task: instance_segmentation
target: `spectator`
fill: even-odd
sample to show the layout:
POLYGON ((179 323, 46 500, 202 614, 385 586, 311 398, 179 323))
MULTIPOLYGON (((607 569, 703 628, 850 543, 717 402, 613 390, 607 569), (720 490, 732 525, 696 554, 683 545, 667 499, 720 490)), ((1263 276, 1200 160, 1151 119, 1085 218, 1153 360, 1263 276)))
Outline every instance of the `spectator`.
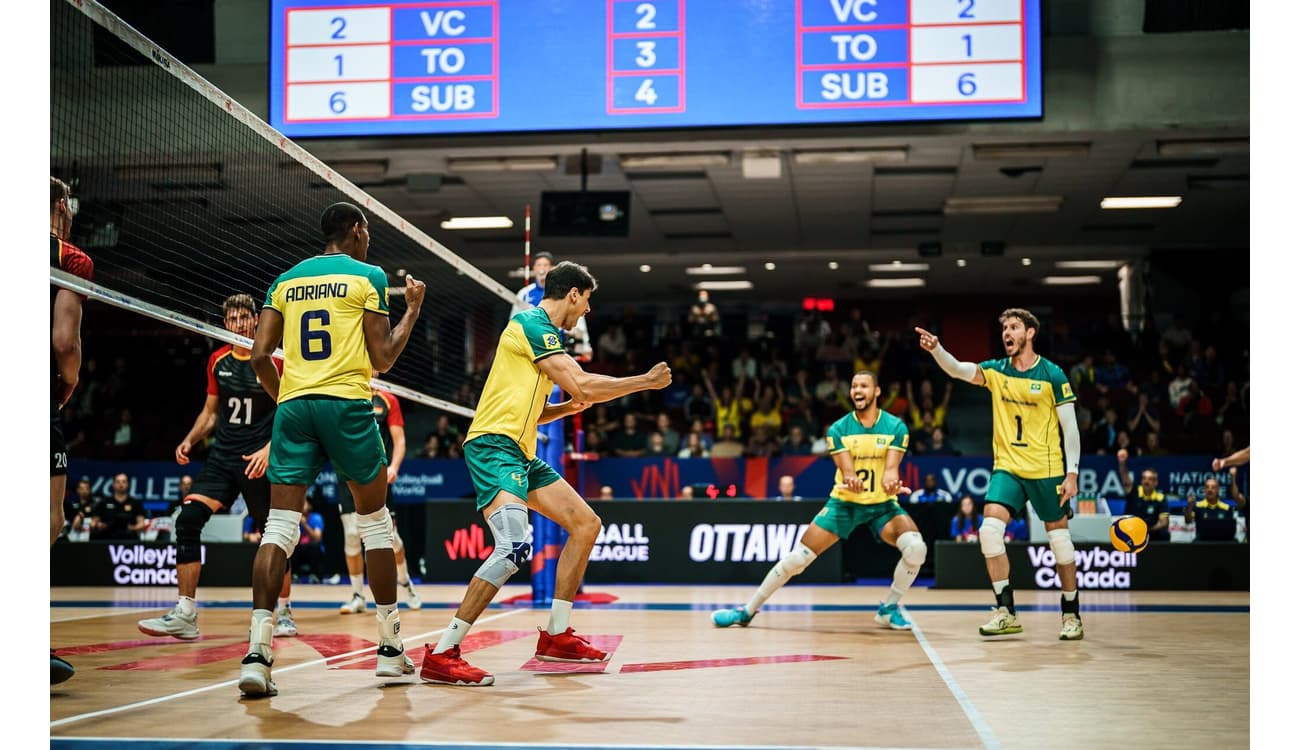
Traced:
POLYGON ((785 388, 785 398, 787 403, 801 409, 806 405, 811 405, 814 397, 808 381, 808 372, 805 368, 801 368, 796 371, 794 377, 785 388))
MULTIPOLYGON (((889 384, 886 394, 881 397, 879 403, 879 408, 905 420, 910 407, 908 398, 903 394, 901 385, 898 381, 894 381, 889 384)), ((931 412, 931 420, 935 416, 931 412)))
POLYGON ((689 422, 698 420, 704 422, 712 422, 715 417, 713 400, 705 395, 703 384, 696 383, 692 387, 691 395, 686 399, 683 410, 685 417, 689 422))
POLYGON ((1186 393, 1178 403, 1176 413, 1182 420, 1185 430, 1192 433, 1202 432, 1209 426, 1213 424, 1213 406, 1209 398, 1202 392, 1198 383, 1193 380, 1189 385, 1186 393))
POLYGON ((1116 411, 1112 408, 1107 408, 1104 413, 1103 421, 1099 426, 1098 432, 1103 439, 1100 452, 1107 454, 1113 454, 1117 447, 1118 438, 1121 428, 1116 411))
POLYGON ((960 452, 946 441, 946 436, 943 428, 935 427, 930 434, 929 454, 936 456, 959 456, 960 452))
POLYGON ((696 303, 692 305, 688 315, 688 323, 691 333, 691 337, 698 340, 718 336, 721 332, 719 309, 710 301, 708 290, 699 290, 696 303))
POLYGON ((1158 433, 1160 429, 1159 410, 1149 402, 1150 400, 1146 393, 1139 392, 1136 403, 1129 415, 1126 426, 1131 438, 1140 442, 1145 442, 1145 436, 1149 433, 1158 433))
POLYGON ((1081 406, 1077 411, 1078 424, 1081 444, 1081 453, 1086 454, 1096 454, 1103 453, 1107 438, 1105 430, 1101 425, 1094 423, 1092 410, 1081 406))
POLYGON ((606 328, 599 338, 597 344, 597 351, 601 362, 608 363, 618 362, 624 359, 627 353, 627 340, 621 323, 616 322, 606 328))
POLYGON ((86 478, 82 478, 77 484, 74 493, 65 499, 64 509, 65 526, 59 537, 65 537, 74 532, 80 535, 84 521, 88 521, 94 509, 95 501, 92 495, 92 489, 90 481, 86 478))
POLYGON ((766 428, 774 434, 779 434, 783 424, 781 409, 784 397, 782 391, 778 388, 769 387, 764 389, 758 398, 756 407, 749 418, 750 431, 755 431, 761 427, 766 428), (775 392, 775 401, 772 397, 775 392))
POLYGON ((667 412, 659 412, 656 418, 656 425, 657 431, 662 437, 663 443, 668 455, 674 455, 680 450, 682 437, 680 433, 673 429, 671 420, 667 412))
POLYGON ((1116 452, 1123 450, 1128 450, 1133 449, 1136 453, 1136 446, 1132 445, 1132 441, 1127 431, 1123 430, 1117 433, 1115 445, 1112 447, 1116 452))
POLYGON ((1159 434, 1155 432, 1148 432, 1145 439, 1145 443, 1141 454, 1146 457, 1161 457, 1169 455, 1168 451, 1164 449, 1160 442, 1159 434))
POLYGON ((299 523, 300 538, 291 560, 298 581, 304 583, 320 583, 325 576, 324 566, 325 554, 323 542, 324 521, 322 515, 314 511, 310 498, 305 498, 304 507, 299 523))
POLYGON ((1175 377, 1170 381, 1167 388, 1168 394, 1168 403, 1172 408, 1177 408, 1190 389, 1191 385, 1193 381, 1188 374, 1188 371, 1185 365, 1179 364, 1177 368, 1175 377))
POLYGON ((848 384, 841 380, 837 368, 833 365, 826 365, 823 380, 816 385, 814 393, 819 402, 825 407, 839 411, 848 411, 851 407, 848 400, 848 384))
POLYGON ((1197 364, 1193 364, 1190 369, 1189 374, 1193 379, 1200 383, 1202 387, 1213 389, 1221 387, 1226 383, 1225 371, 1222 363, 1217 356, 1217 349, 1213 345, 1205 346, 1204 353, 1197 364))
POLYGON ((809 310, 800 320, 796 327, 794 338, 794 344, 801 357, 806 360, 810 358, 821 345, 831 335, 831 328, 828 322, 823 319, 819 311, 809 310))
POLYGON ((675 452, 670 452, 667 448, 663 435, 658 432, 654 432, 649 435, 648 440, 647 447, 644 454, 647 457, 652 457, 656 458, 663 457, 670 457, 676 455, 675 452))
POLYGON ((1186 327, 1183 319, 1181 315, 1175 315, 1171 324, 1164 332, 1161 340, 1169 345, 1171 349, 1177 350, 1181 352, 1187 348, 1192 340, 1192 334, 1186 327))
POLYGON ((419 455, 420 458, 432 459, 442 457, 443 450, 438 434, 430 432, 426 437, 426 441, 419 455))
POLYGON ((1230 430, 1226 429, 1222 431, 1220 447, 1214 452, 1214 455, 1220 455, 1224 456, 1231 455, 1241 448, 1236 443, 1234 433, 1230 430))
POLYGON ((1139 393, 1147 396, 1150 403, 1155 405, 1164 404, 1167 399, 1169 394, 1168 387, 1160 370, 1154 369, 1149 371, 1147 379, 1139 387, 1139 393))
POLYGON ((982 522, 982 516, 977 513, 973 496, 966 494, 961 497, 958 511, 952 518, 950 533, 952 540, 960 542, 979 542, 979 528, 982 522))
POLYGON ((594 453, 598 457, 608 457, 610 449, 603 432, 593 430, 585 432, 585 452, 590 453, 594 453))
POLYGON ((148 523, 141 503, 129 494, 129 477, 124 473, 118 473, 113 480, 111 494, 97 503, 92 512, 90 535, 91 540, 136 540, 148 523))
POLYGON ((923 413, 929 411, 932 415, 932 426, 941 427, 945 424, 947 410, 951 399, 952 389, 952 380, 948 379, 946 383, 942 402, 937 407, 934 403, 932 395, 926 391, 931 390, 930 381, 926 380, 922 382, 922 391, 919 405, 914 396, 911 381, 906 382, 906 400, 909 404, 910 428, 917 429, 923 427, 923 413))
POLYGON ((692 433, 696 434, 699 441, 706 451, 711 450, 714 440, 713 434, 705 430, 703 423, 699 419, 692 421, 688 435, 692 433))
POLYGON ((1028 540, 1028 526, 1026 520, 1022 517, 1014 517, 1007 525, 1004 535, 1004 541, 1013 541, 1018 540, 1023 541, 1028 540))
POLYGON ((824 432, 812 442, 812 451, 813 455, 827 455, 828 445, 827 433, 829 432, 831 425, 827 425, 824 432))
POLYGON ((1248 423, 1248 417, 1241 399, 1239 385, 1233 381, 1227 383, 1224 393, 1223 402, 1216 414, 1216 423, 1225 429, 1233 430, 1235 434, 1245 434, 1248 423))
POLYGON ((768 457, 779 455, 781 445, 776 438, 771 428, 764 426, 755 427, 744 452, 747 457, 768 457))
POLYGON ((710 458, 710 451, 701 441, 700 433, 695 432, 691 432, 687 434, 685 445, 679 451, 677 455, 678 459, 695 458, 710 458))
POLYGON ((648 440, 646 435, 638 430, 636 415, 629 413, 624 416, 623 429, 614 435, 610 442, 610 446, 617 457, 640 457, 644 455, 648 446, 648 440))
POLYGON ((1131 377, 1129 369, 1122 362, 1118 361, 1114 351, 1108 349, 1103 356, 1102 365, 1096 369, 1096 382, 1097 388, 1100 392, 1107 393, 1113 390, 1122 389, 1129 383, 1131 377))
MULTIPOLYGON (((1196 541, 1234 541, 1236 532, 1235 514, 1232 507, 1223 501, 1220 496, 1220 483, 1213 475, 1205 479, 1203 490, 1204 498, 1198 502, 1190 491, 1184 514, 1186 523, 1196 522, 1196 541)), ((1235 471, 1233 486, 1235 486, 1235 471)))
POLYGON ((457 442, 460 435, 460 429, 452 422, 447 414, 444 413, 439 415, 435 427, 435 435, 438 437, 440 446, 445 453, 449 447, 457 442))
POLYGON ((134 441, 132 427, 132 416, 129 409, 122 409, 119 416, 119 422, 115 428, 110 444, 112 448, 111 455, 115 458, 121 460, 131 458, 131 448, 134 441))
POLYGON ((742 425, 742 412, 746 411, 742 402, 742 395, 744 390, 745 382, 743 378, 739 381, 736 392, 731 391, 730 386, 724 386, 720 398, 715 390, 709 375, 705 372, 703 376, 706 388, 714 401, 716 420, 719 429, 726 425, 730 425, 738 436, 742 425))
POLYGON ((738 356, 734 358, 731 363, 731 369, 732 379, 738 381, 756 381, 758 378, 758 365, 748 348, 743 348, 738 356))
POLYGON ((680 490, 678 499, 683 500, 694 500, 694 487, 688 484, 682 486, 680 490))
POLYGON ((730 424, 724 424, 722 430, 722 436, 712 447, 711 458, 740 458, 744 453, 745 446, 737 440, 735 428, 730 424))
POLYGON ((602 485, 599 491, 599 495, 597 499, 609 501, 610 500, 614 500, 614 492, 612 486, 608 485, 602 485))
POLYGON ((923 486, 919 491, 915 491, 907 496, 910 503, 934 503, 938 502, 949 503, 953 501, 952 494, 938 486, 937 476, 933 473, 927 473, 923 480, 923 486))
POLYGON ((782 446, 781 451, 782 455, 791 456, 812 455, 812 445, 802 427, 796 424, 791 426, 789 433, 782 446))
POLYGON ((800 428, 805 436, 814 436, 822 433, 821 425, 813 411, 813 404, 809 402, 805 402, 800 408, 798 412, 790 419, 790 429, 792 430, 796 427, 800 428))
POLYGON ((815 350, 814 359, 820 362, 842 364, 847 365, 853 362, 853 353, 846 344, 843 335, 839 333, 831 333, 815 350))
POLYGON ((780 501, 800 501, 804 498, 796 494, 795 483, 793 476, 789 475, 782 475, 778 481, 778 496, 774 499, 780 501))
POLYGON ((1125 514, 1140 517, 1147 523, 1151 541, 1170 541, 1168 503, 1165 495, 1158 490, 1158 474, 1153 468, 1143 469, 1140 484, 1135 484, 1127 465, 1129 454, 1125 449, 1117 452, 1118 473, 1126 495, 1125 514))
POLYGON ((920 425, 911 431, 910 438, 910 445, 915 454, 929 454, 932 449, 933 432, 935 428, 933 414, 932 412, 927 411, 922 414, 920 425))

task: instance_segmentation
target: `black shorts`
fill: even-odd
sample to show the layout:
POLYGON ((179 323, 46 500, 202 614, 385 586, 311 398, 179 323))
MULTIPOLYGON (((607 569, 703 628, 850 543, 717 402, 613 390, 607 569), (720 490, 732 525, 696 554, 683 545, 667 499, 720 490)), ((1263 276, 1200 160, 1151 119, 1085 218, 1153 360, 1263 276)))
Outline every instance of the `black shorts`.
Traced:
POLYGON ((227 509, 232 506, 238 496, 242 494, 251 515, 260 530, 264 527, 270 507, 270 482, 265 475, 256 479, 250 479, 245 473, 246 463, 234 464, 208 460, 195 479, 188 497, 199 495, 213 499, 221 503, 227 509))
MULTIPOLYGON (((352 494, 346 482, 339 480, 336 491, 340 507, 339 514, 355 513, 357 512, 352 494)), ((393 499, 393 490, 391 484, 387 486, 386 495, 386 506, 388 507, 390 516, 395 520, 396 514, 393 499)))
POLYGON ((61 417, 58 404, 52 399, 51 442, 50 450, 52 455, 51 476, 66 476, 68 472, 67 467, 68 461, 66 443, 63 433, 61 417))

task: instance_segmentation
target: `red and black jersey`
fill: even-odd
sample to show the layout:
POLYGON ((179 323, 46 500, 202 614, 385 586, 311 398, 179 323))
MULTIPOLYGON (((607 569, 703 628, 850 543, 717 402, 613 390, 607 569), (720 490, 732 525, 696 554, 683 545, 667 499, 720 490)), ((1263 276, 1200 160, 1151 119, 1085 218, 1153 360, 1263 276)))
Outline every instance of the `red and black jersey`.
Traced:
POLYGON ((390 427, 395 426, 404 427, 404 420, 398 399, 391 393, 375 389, 372 399, 373 409, 376 421, 379 427, 386 453, 391 464, 392 458, 392 438, 390 427))
MULTIPOLYGON (((276 404, 261 385, 248 356, 236 353, 230 344, 213 352, 208 362, 207 373, 207 394, 218 398, 218 419, 208 460, 243 465, 241 457, 261 449, 270 440, 276 404)), ((282 361, 273 357, 277 369, 282 369, 282 361)))
MULTIPOLYGON (((63 270, 87 281, 93 281, 94 263, 88 255, 74 245, 60 239, 51 233, 50 237, 51 257, 51 267, 63 270)), ((58 394, 58 367, 52 353, 52 393, 56 398, 58 394)), ((54 301, 61 287, 51 284, 51 325, 53 328, 53 317, 54 301)), ((84 301, 85 295, 79 295, 84 301)))

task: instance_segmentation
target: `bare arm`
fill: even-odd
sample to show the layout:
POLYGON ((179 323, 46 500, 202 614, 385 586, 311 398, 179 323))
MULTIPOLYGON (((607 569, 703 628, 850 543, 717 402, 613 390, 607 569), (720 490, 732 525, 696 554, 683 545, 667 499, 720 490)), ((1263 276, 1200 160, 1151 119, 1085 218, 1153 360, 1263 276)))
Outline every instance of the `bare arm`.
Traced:
POLYGON ((1233 467, 1243 465, 1250 461, 1250 446, 1236 452, 1225 458, 1219 459, 1214 459, 1212 467, 1216 472, 1225 468, 1233 467))
POLYGON ((855 472, 850 451, 842 450, 830 455, 840 473, 843 488, 847 491, 855 493, 863 492, 863 479, 855 472))
POLYGON ((1133 485, 1133 477, 1127 466, 1128 451, 1124 449, 1120 449, 1117 453, 1118 468, 1118 472, 1122 485, 1124 491, 1126 495, 1132 491, 1133 485))
POLYGON ((889 449, 886 453, 886 466, 882 477, 881 488, 888 495, 902 494, 910 494, 911 489, 903 485, 899 476, 899 470, 905 451, 896 449, 889 449))
POLYGON ((914 329, 920 337, 920 343, 922 348, 931 353, 935 360, 943 371, 951 377, 969 382, 977 386, 983 386, 985 382, 982 372, 976 364, 971 362, 960 362, 943 348, 939 343, 937 336, 918 327, 914 329))
POLYGON ((175 450, 175 456, 178 464, 186 466, 189 462, 189 454, 194 444, 210 435, 215 428, 218 417, 218 396, 211 394, 207 394, 204 404, 191 429, 175 450))
POLYGON ((60 407, 66 403, 78 383, 81 363, 81 350, 80 327, 82 315, 82 299, 76 293, 66 289, 59 289, 55 297, 52 326, 52 346, 62 388, 58 398, 60 407))
POLYGON ((278 401, 280 382, 280 374, 272 359, 272 354, 279 345, 283 334, 283 317, 280 312, 268 306, 262 309, 250 356, 250 362, 263 388, 273 400, 278 401))
POLYGON ((539 425, 548 423, 580 412, 585 410, 591 406, 591 402, 585 402, 572 399, 556 404, 550 403, 546 404, 540 417, 538 423, 539 425))
POLYGON ((388 316, 366 310, 363 323, 366 346, 372 366, 377 372, 386 372, 391 368, 406 345, 418 318, 425 293, 425 284, 407 274, 405 290, 406 310, 396 327, 390 328, 388 316))
POLYGON ((404 459, 406 452, 406 439, 404 427, 397 425, 390 425, 389 429, 393 444, 392 453, 390 457, 389 470, 390 476, 396 476, 404 459))
POLYGON ((643 375, 618 378, 585 372, 572 357, 564 353, 559 353, 537 361, 538 368, 549 378, 577 401, 591 403, 603 403, 639 391, 664 388, 671 383, 671 371, 666 363, 660 362, 643 375))
POLYGON ((1247 498, 1241 491, 1237 482, 1237 473, 1234 466, 1230 473, 1231 482, 1230 485, 1230 495, 1239 508, 1243 508, 1247 502, 1247 498))

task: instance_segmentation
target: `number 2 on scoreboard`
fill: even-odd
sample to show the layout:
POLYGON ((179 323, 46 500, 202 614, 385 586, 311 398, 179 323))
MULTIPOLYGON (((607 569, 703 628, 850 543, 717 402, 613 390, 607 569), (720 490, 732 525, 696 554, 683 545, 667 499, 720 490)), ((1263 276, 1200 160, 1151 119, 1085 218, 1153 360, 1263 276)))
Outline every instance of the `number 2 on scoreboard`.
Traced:
POLYGON ((973 12, 976 0, 955 0, 960 9, 960 11, 957 17, 960 19, 965 19, 974 20, 975 18, 973 12))

